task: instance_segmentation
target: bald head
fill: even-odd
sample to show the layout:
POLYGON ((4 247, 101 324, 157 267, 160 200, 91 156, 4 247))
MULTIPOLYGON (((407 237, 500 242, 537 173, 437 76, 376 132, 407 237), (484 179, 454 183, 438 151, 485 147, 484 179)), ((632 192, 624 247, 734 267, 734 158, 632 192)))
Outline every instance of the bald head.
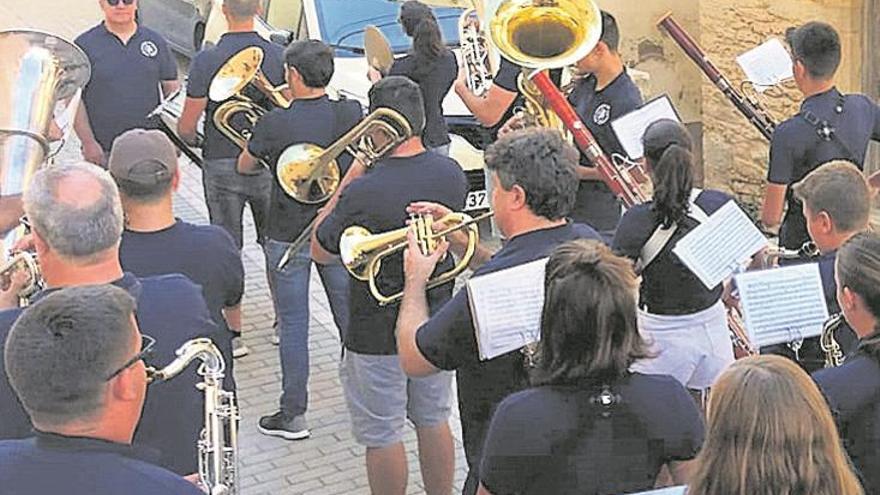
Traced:
POLYGON ((87 263, 98 258, 107 250, 118 246, 123 228, 123 214, 118 192, 114 181, 107 171, 87 163, 69 165, 49 166, 36 173, 24 195, 24 209, 35 231, 48 246, 60 256, 73 262, 87 263))

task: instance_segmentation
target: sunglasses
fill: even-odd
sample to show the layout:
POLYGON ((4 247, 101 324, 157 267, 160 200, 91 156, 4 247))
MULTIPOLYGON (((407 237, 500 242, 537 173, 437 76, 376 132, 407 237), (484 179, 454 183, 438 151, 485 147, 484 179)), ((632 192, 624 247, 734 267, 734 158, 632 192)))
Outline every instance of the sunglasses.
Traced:
POLYGON ((104 0, 106 1, 108 5, 116 7, 120 2, 120 1, 125 5, 131 5, 133 4, 135 0, 104 0))
POLYGON ((147 335, 142 335, 141 351, 136 355, 125 363, 115 371, 107 377, 106 381, 111 380, 125 370, 139 361, 147 359, 151 355, 156 342, 155 339, 147 335))

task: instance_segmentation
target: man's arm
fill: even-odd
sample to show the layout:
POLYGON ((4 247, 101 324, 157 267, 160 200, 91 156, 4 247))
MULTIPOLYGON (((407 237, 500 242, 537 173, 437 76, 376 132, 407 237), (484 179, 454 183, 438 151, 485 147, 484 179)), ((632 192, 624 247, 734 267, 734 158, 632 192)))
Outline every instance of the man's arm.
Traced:
POLYGON ((100 145, 96 140, 91 126, 89 116, 84 104, 81 100, 74 119, 74 130, 79 138, 81 143, 83 156, 85 160, 98 165, 103 165, 105 161, 104 153, 100 145))
POLYGON ((168 97, 180 88, 180 82, 176 79, 171 80, 164 80, 160 82, 162 93, 164 98, 168 97))
POLYGON ((204 112, 207 106, 208 97, 198 98, 187 97, 185 101, 181 116, 178 121, 178 133, 182 140, 191 146, 197 146, 197 126, 199 119, 204 112))
POLYGON ((774 230, 778 228, 781 222, 785 201, 786 192, 788 186, 784 184, 780 184, 768 183, 763 202, 761 212, 761 222, 765 229, 770 230, 774 230))
POLYGON ((19 220, 23 214, 23 209, 21 195, 12 195, 0 197, 0 234, 4 234, 13 228, 17 226, 19 220))
POLYGON ((492 127, 497 125, 508 109, 516 99, 517 93, 509 91, 495 84, 491 85, 485 96, 477 96, 468 89, 462 74, 456 81, 454 86, 456 93, 478 121, 485 127, 492 127))
POLYGON ((228 326, 230 330, 236 333, 240 333, 242 328, 241 323, 241 303, 236 305, 223 308, 223 314, 228 326))
POLYGON ((431 375, 439 371, 433 364, 428 361, 418 348, 416 341, 417 329, 429 320, 429 308, 426 295, 427 289, 427 282, 439 261, 446 252, 449 244, 445 241, 441 241, 436 250, 430 256, 424 256, 421 252, 415 239, 415 235, 410 231, 407 236, 408 246, 404 254, 404 267, 405 279, 404 294, 398 316, 396 327, 398 353, 403 370, 409 376, 417 377, 431 375))
POLYGON ((237 167, 238 174, 251 175, 257 174, 262 166, 261 162, 246 149, 241 152, 238 158, 237 167))

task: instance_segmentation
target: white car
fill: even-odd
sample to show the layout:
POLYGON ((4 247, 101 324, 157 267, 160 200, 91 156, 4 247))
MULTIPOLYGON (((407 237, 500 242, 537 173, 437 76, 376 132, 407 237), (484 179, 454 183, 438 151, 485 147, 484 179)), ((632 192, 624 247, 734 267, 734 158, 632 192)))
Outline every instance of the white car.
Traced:
MULTIPOLYGON (((398 22, 399 3, 388 0, 265 0, 264 16, 257 19, 257 31, 266 38, 283 44, 296 39, 319 39, 334 47, 336 54, 336 71, 330 83, 331 90, 337 94, 358 100, 366 106, 370 83, 366 76, 368 67, 363 51, 363 28, 368 25, 376 25, 388 39, 395 54, 405 53, 411 47, 411 41, 403 32, 398 22)), ((190 57, 203 46, 215 43, 226 30, 226 23, 221 10, 222 0, 139 0, 139 21, 162 34, 174 48, 190 57)), ((450 91, 444 102, 444 111, 452 139, 450 154, 460 163, 468 178, 470 189, 465 210, 478 210, 488 208, 488 198, 485 191, 482 150, 488 142, 488 132, 477 122, 454 92, 450 91)), ((463 9, 446 7, 434 8, 447 44, 458 46, 458 19, 463 9)))

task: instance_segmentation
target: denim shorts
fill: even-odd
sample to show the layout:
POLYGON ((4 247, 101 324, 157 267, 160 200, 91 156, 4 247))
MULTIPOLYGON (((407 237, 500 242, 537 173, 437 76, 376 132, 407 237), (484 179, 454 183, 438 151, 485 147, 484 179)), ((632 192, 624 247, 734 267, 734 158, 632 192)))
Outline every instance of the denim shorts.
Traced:
POLYGON ((340 376, 352 423, 353 436, 358 443, 369 448, 382 448, 401 442, 407 417, 418 428, 432 427, 448 421, 451 411, 451 390, 452 372, 442 372, 422 378, 410 378, 402 371, 398 355, 373 355, 359 354, 346 350, 340 368, 340 376))

